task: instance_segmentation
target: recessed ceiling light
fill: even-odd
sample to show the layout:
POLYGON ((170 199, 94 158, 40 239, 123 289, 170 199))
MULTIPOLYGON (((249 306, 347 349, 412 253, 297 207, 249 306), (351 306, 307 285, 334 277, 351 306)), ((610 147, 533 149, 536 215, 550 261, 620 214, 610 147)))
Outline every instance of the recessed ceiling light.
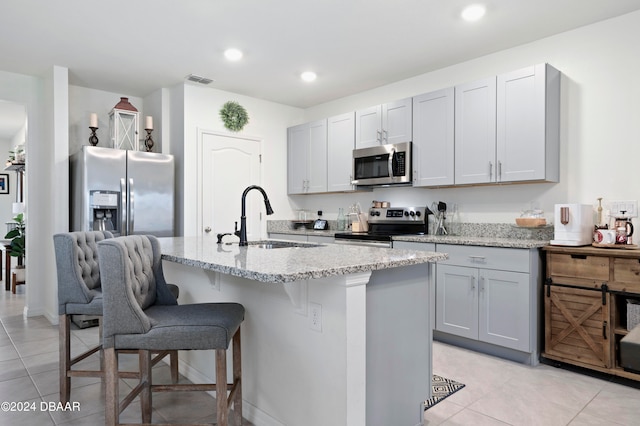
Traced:
POLYGON ((317 77, 316 73, 311 71, 306 71, 301 74, 301 79, 307 82, 311 82, 315 80, 317 77))
POLYGON ((484 5, 479 4, 475 4, 467 7, 462 11, 461 15, 464 20, 471 22, 476 21, 480 19, 485 15, 486 9, 484 5))
POLYGON ((232 48, 225 50, 224 54, 227 59, 231 61, 237 61, 241 59, 243 55, 242 51, 238 49, 232 48))

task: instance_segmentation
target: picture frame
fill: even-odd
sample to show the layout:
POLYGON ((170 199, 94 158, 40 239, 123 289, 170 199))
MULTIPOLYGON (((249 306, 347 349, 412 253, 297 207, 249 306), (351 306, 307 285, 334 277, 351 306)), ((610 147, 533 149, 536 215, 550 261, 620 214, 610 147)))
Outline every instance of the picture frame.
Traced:
POLYGON ((9 175, 7 174, 0 174, 0 194, 9 194, 9 175))

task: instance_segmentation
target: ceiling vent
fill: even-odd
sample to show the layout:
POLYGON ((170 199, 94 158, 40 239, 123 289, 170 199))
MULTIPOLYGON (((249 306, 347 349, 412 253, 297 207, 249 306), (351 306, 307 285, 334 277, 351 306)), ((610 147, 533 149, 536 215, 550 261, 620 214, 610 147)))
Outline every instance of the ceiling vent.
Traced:
POLYGON ((186 78, 186 80, 192 82, 207 85, 213 82, 214 80, 193 74, 189 74, 186 78))

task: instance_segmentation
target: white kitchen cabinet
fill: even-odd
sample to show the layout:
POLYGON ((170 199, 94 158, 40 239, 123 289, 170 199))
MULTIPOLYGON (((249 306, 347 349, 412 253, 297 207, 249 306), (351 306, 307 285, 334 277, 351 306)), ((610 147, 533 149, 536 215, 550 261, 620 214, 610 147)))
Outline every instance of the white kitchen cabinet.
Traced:
POLYGON ((335 116, 329 118, 327 122, 327 130, 328 164, 327 189, 330 192, 347 191, 355 190, 355 186, 350 183, 353 179, 352 152, 355 147, 355 113, 351 112, 335 116))
POLYGON ((406 98, 401 100, 371 107, 356 111, 356 140, 355 144, 356 148, 365 148, 387 144, 391 144, 412 141, 412 98, 406 98))
POLYGON ((436 330, 454 335, 524 352, 532 352, 537 328, 537 311, 535 307, 537 303, 537 271, 531 271, 535 256, 530 250, 492 247, 445 245, 438 244, 437 251, 449 253, 449 259, 438 263, 436 275, 436 330))
POLYGON ((413 97, 413 186, 420 186, 424 187, 433 186, 454 185, 454 88, 452 87, 413 97))
POLYGON ((288 128, 288 194, 299 194, 327 192, 327 120, 325 119, 288 128))
POLYGON ((500 182, 540 181, 557 182, 559 178, 559 130, 560 72, 548 64, 541 64, 455 87, 455 184, 474 184, 500 182))
POLYGON ((560 74, 558 70, 547 64, 540 64, 497 76, 497 97, 496 136, 498 173, 496 178, 500 182, 536 181, 559 182, 559 138, 560 74))
POLYGON ((455 184, 474 184, 495 182, 496 166, 496 76, 485 79, 461 85, 455 87, 455 184))

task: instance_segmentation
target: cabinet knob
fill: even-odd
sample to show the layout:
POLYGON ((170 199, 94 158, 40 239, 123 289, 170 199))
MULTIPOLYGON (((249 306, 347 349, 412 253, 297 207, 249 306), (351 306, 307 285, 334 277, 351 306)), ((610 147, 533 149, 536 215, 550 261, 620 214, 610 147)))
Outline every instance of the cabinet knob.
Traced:
POLYGON ((203 230, 207 233, 210 233, 211 232, 211 228, 208 226, 203 230))

